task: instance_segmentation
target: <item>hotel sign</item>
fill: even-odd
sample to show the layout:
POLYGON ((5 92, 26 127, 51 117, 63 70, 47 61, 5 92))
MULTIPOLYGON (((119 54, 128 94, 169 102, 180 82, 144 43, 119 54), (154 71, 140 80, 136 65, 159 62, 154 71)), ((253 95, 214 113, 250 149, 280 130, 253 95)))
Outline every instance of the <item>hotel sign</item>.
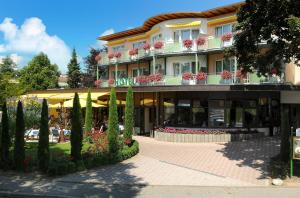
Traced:
POLYGON ((293 159, 300 160, 300 137, 293 137, 293 143, 292 141, 293 147, 293 159))
POLYGON ((131 78, 118 78, 116 82, 116 86, 133 86, 134 84, 134 80, 131 78))

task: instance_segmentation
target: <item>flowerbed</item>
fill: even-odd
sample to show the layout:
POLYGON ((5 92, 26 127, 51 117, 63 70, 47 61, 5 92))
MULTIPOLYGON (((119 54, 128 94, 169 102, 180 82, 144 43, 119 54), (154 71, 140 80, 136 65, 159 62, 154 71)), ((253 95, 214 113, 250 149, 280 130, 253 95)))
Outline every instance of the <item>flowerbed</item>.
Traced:
POLYGON ((224 130, 212 129, 185 129, 169 128, 160 128, 156 130, 160 132, 170 133, 174 133, 191 134, 222 134, 229 133, 224 130))

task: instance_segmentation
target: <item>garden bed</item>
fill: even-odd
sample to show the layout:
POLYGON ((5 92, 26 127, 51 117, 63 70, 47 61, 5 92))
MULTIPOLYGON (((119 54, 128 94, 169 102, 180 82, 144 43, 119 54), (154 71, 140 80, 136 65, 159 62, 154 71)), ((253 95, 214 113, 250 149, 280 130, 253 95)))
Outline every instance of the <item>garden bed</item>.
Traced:
POLYGON ((225 142, 240 141, 252 139, 259 138, 264 136, 264 134, 256 131, 243 131, 216 129, 188 129, 168 128, 161 128, 154 131, 154 138, 159 141, 176 142, 184 142, 188 143, 197 142, 201 143, 210 142, 225 142))

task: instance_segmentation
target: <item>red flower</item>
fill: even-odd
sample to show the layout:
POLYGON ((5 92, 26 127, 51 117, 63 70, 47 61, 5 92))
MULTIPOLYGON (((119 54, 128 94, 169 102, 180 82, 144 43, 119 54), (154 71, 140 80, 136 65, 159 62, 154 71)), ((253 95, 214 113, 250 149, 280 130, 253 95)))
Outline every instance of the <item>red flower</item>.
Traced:
POLYGON ((200 72, 196 75, 196 79, 199 80, 205 80, 207 76, 206 73, 202 72, 200 72))
POLYGON ((138 54, 138 49, 136 48, 131 50, 130 49, 129 54, 131 56, 133 56, 138 54))
POLYGON ((238 78, 242 78, 243 76, 241 69, 238 69, 236 72, 236 77, 238 78))
POLYGON ((114 57, 119 58, 120 58, 122 54, 119 52, 118 52, 114 54, 114 57))
POLYGON ((155 74, 155 81, 157 82, 162 81, 163 77, 162 74, 158 73, 159 74, 155 74))
POLYGON ((115 58, 113 57, 115 56, 114 53, 109 53, 108 56, 109 59, 115 58))
POLYGON ((101 60, 102 57, 101 56, 99 52, 95 57, 95 61, 97 61, 97 62, 101 60))
POLYGON ((222 41, 230 41, 230 40, 232 37, 232 33, 230 32, 226 33, 224 33, 221 38, 222 41))
POLYGON ((182 74, 182 79, 184 80, 188 80, 192 79, 193 75, 191 72, 186 72, 182 74))
POLYGON ((201 37, 200 37, 196 40, 196 44, 199 46, 204 45, 206 41, 205 38, 201 37))
POLYGON ((276 68, 272 68, 271 71, 272 76, 273 75, 277 75, 278 72, 276 68))
POLYGON ((109 79, 108 82, 109 85, 113 85, 114 83, 114 79, 109 79))
POLYGON ((151 47, 152 46, 148 43, 146 43, 141 47, 145 50, 149 50, 151 47))
POLYGON ((161 49, 163 46, 163 42, 159 41, 158 41, 154 44, 154 48, 157 49, 161 49))
POLYGON ((188 49, 192 47, 193 43, 193 41, 189 39, 187 39, 183 41, 183 43, 184 47, 188 48, 188 49))
POLYGON ((221 73, 221 77, 223 80, 227 80, 232 78, 232 75, 229 71, 225 70, 221 73))
POLYGON ((102 80, 96 80, 94 83, 96 87, 100 87, 102 82, 100 81, 102 80))
POLYGON ((150 80, 149 79, 147 76, 143 75, 139 76, 136 78, 136 80, 139 84, 140 83, 146 83, 150 80))

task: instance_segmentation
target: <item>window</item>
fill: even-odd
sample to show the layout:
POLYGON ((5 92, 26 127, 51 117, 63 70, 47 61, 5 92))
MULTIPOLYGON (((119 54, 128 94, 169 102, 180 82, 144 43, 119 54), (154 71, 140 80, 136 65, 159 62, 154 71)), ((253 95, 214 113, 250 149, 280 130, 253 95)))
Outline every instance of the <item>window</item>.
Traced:
POLYGON ((158 73, 164 75, 164 69, 162 65, 163 64, 156 64, 155 69, 155 73, 158 73))
POLYGON ((224 110, 224 100, 212 100, 210 101, 209 102, 209 111, 208 116, 209 114, 209 126, 212 127, 223 127, 225 123, 224 116, 225 111, 224 110))
POLYGON ((152 37, 152 44, 153 44, 157 41, 163 40, 162 39, 162 34, 158 34, 152 37))
MULTIPOLYGON (((118 71, 117 74, 118 74, 118 78, 126 78, 127 76, 126 71, 118 71)), ((115 76, 115 71, 112 71, 112 77, 114 80, 115 76)))
POLYGON ((179 31, 175 31, 174 34, 174 42, 179 42, 179 33, 180 35, 179 31))
POLYGON ((188 62, 184 63, 182 63, 181 66, 181 73, 190 72, 191 72, 191 70, 190 63, 188 62))
POLYGON ((191 112, 191 101, 189 100, 178 100, 177 109, 178 116, 177 117, 177 121, 178 125, 186 126, 186 125, 190 124, 191 120, 190 118, 191 112))
POLYGON ((173 63, 173 72, 174 76, 178 76, 186 72, 189 72, 196 73, 196 71, 195 62, 184 62, 182 63, 177 62, 173 63))
POLYGON ((196 29, 192 30, 192 40, 196 40, 199 36, 199 29, 196 29))
POLYGON ((175 110, 175 104, 174 99, 169 99, 165 98, 164 101, 164 125, 167 126, 174 125, 176 121, 175 110))
POLYGON ((227 59, 217 60, 215 64, 217 65, 215 65, 216 67, 216 73, 220 73, 224 70, 231 71, 229 72, 234 72, 235 70, 235 62, 234 58, 229 58, 231 59, 227 59))
POLYGON ((179 76, 181 74, 180 71, 180 63, 173 63, 173 70, 174 76, 179 76))
POLYGON ((181 39, 182 41, 188 39, 190 39, 190 30, 181 30, 181 39))
POLYGON ((113 52, 119 52, 125 49, 125 46, 123 45, 120 45, 112 47, 113 52))
POLYGON ((232 32, 232 24, 226 24, 228 25, 224 25, 215 27, 215 37, 220 37, 225 33, 232 32))
POLYGON ((192 123, 194 126, 203 127, 207 127, 207 110, 208 110, 207 106, 207 102, 202 101, 198 100, 194 100, 193 102, 192 113, 192 123))
POLYGON ((199 37, 200 31, 199 29, 184 29, 182 30, 178 30, 174 31, 173 38, 175 43, 176 42, 183 41, 183 40, 190 39, 195 40, 199 37))
POLYGON ((132 70, 132 77, 136 77, 140 75, 148 75, 149 74, 149 70, 146 68, 135 68, 133 69, 132 70))
POLYGON ((139 41, 141 42, 137 42, 133 43, 133 47, 134 49, 138 49, 142 48, 142 46, 147 42, 145 41, 139 41))

